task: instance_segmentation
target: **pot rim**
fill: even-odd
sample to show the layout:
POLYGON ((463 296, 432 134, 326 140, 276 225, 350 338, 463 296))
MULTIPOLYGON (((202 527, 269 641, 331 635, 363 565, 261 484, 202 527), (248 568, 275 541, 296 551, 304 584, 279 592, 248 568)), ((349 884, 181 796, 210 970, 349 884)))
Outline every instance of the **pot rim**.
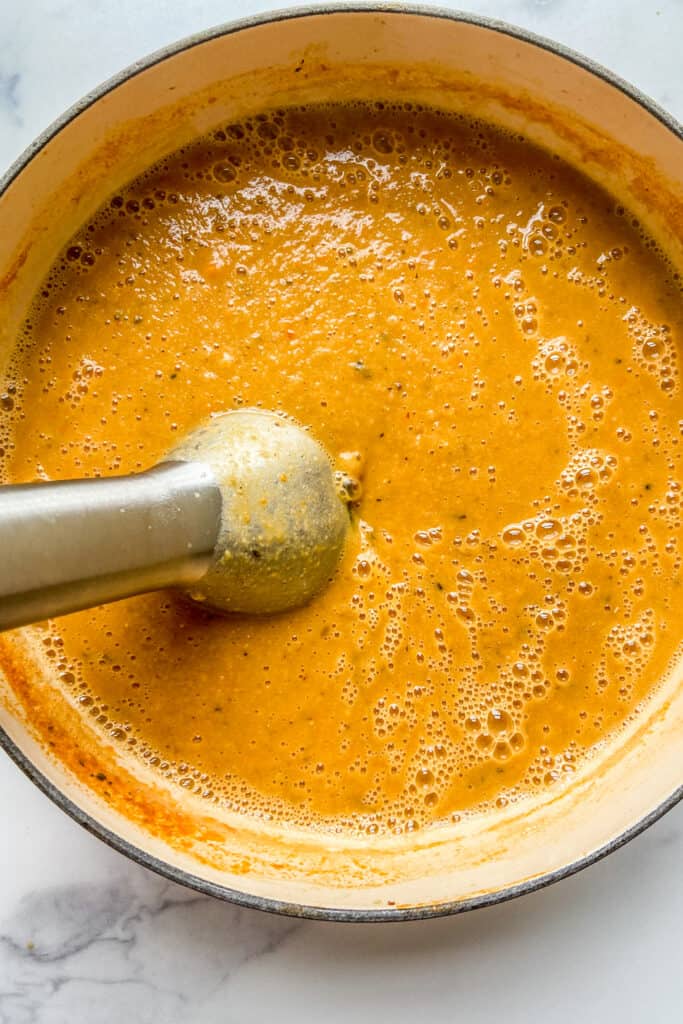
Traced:
MULTIPOLYGON (((57 806, 87 831, 131 860, 176 883, 204 894, 247 908, 303 919, 358 923, 406 921, 442 917, 500 904, 540 889, 573 875, 617 850, 647 829, 683 799, 683 784, 674 790, 664 801, 629 828, 597 849, 563 867, 505 888, 466 899, 413 907, 378 909, 328 908, 299 904, 242 892, 205 879, 156 857, 105 826, 84 810, 43 774, 0 725, 0 746, 32 782, 57 806)), ((344 2, 335 2, 280 9, 230 21, 182 38, 131 64, 90 91, 42 131, 0 178, 0 198, 31 161, 48 143, 83 112, 121 84, 173 56, 214 39, 258 26, 328 14, 405 14, 464 23, 505 35, 542 49, 583 69, 619 91, 646 110, 683 142, 683 125, 647 95, 597 62, 557 42, 497 19, 442 7, 400 2, 344 2)))

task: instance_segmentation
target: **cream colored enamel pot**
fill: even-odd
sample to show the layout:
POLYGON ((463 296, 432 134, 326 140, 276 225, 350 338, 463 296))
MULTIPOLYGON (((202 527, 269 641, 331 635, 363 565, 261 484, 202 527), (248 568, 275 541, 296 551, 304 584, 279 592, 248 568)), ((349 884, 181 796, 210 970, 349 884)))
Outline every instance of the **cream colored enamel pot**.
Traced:
MULTIPOLYGON (((679 263, 683 265, 683 144, 680 127, 645 97, 600 68, 558 46, 498 23, 435 9, 347 4, 281 13, 225 26, 186 40, 135 65, 88 96, 38 139, 3 179, 0 197, 0 360, 6 359, 28 301, 64 241, 111 193, 151 163, 203 131, 264 107, 337 97, 403 97, 483 116, 519 131, 549 147, 607 185, 642 220, 679 263)), ((678 676, 670 678, 628 734, 571 787, 528 810, 506 808, 482 822, 467 821, 441 829, 381 840, 320 837, 251 824, 170 789, 135 762, 126 762, 67 707, 40 652, 40 634, 27 630, 3 658, 1 721, 5 749, 44 792, 76 820, 111 845, 153 870, 204 892, 253 907, 312 917, 357 920, 407 919, 462 911, 507 899, 560 879, 619 847, 675 804, 682 794, 683 692, 678 676), (60 736, 62 709, 74 743, 67 758, 60 736)))

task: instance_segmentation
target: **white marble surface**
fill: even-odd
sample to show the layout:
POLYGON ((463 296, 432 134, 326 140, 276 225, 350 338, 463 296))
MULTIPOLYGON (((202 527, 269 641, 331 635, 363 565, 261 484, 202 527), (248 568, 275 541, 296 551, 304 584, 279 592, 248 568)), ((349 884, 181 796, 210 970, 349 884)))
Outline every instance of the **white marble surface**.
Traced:
MULTIPOLYGON (((295 922, 230 907, 189 893, 142 870, 89 836, 57 810, 1 754, 0 767, 0 1024, 246 1024, 268 1020, 329 1022, 426 1020, 433 1024, 449 1021, 566 1024, 571 1021, 667 1024, 683 1020, 683 975, 680 957, 683 911, 683 807, 673 812, 628 847, 580 875, 520 901, 458 918, 404 925, 334 925, 295 922)), ((225 0, 0 0, 0 164, 6 166, 56 115, 99 81, 151 50, 197 29, 268 8, 268 3, 225 0)), ((683 83, 679 48, 683 35, 683 0, 481 0, 459 6, 504 19, 560 40, 601 61, 642 88, 679 117, 683 117, 683 83)))

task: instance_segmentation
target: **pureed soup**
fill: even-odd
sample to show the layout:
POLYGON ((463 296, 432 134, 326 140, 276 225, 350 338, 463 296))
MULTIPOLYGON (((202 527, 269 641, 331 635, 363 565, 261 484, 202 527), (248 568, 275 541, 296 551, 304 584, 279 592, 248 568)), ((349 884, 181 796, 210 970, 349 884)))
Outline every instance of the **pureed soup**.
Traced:
POLYGON ((681 643, 681 420, 678 340, 683 323, 680 284, 669 263, 618 202, 557 158, 488 125, 416 106, 380 104, 285 109, 224 127, 159 164, 111 201, 66 247, 31 310, 1 400, 8 481, 119 474, 148 468, 212 412, 258 405, 287 413, 309 428, 358 487, 346 555, 332 584, 306 608, 272 618, 215 617, 170 592, 155 593, 69 616, 50 624, 42 639, 64 695, 101 734, 178 786, 251 818, 325 831, 390 835, 554 794, 617 740, 672 665, 681 643))

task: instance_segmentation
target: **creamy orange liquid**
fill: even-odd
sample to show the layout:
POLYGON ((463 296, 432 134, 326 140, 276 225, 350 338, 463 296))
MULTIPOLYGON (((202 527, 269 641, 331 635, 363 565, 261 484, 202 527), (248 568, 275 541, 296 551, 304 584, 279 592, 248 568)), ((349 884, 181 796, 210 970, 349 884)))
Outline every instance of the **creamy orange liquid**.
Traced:
POLYGON ((211 412, 257 404, 284 411, 310 427, 339 465, 362 481, 346 556, 333 584, 308 607, 273 619, 212 617, 168 592, 148 595, 56 621, 45 643, 65 689, 99 729, 185 788, 248 814, 327 829, 402 831, 558 788, 633 716, 670 665, 681 642, 681 432, 678 359, 682 295, 671 269, 616 201, 552 156, 489 127, 437 113, 378 105, 280 112, 227 128, 170 158, 113 200, 67 247, 27 323, 1 403, 5 423, 7 480, 127 473, 150 466, 211 412))

